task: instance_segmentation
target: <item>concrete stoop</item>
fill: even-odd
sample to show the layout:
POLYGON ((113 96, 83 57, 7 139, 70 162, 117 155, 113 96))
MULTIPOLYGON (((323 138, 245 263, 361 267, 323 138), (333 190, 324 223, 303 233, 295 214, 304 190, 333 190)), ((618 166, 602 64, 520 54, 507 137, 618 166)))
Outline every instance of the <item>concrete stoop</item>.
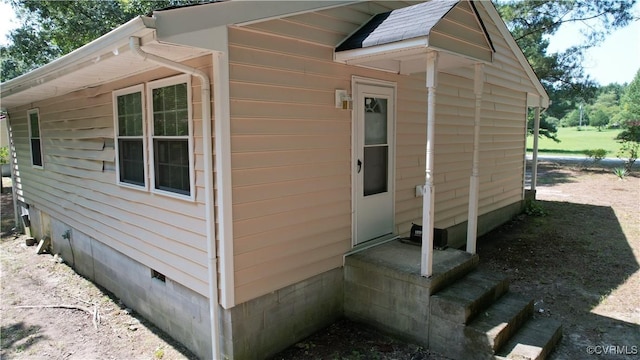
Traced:
POLYGON ((561 325, 551 319, 533 319, 533 301, 525 299, 519 295, 509 292, 508 279, 478 270, 473 270, 465 276, 430 296, 429 349, 457 359, 545 359, 561 337, 561 325))

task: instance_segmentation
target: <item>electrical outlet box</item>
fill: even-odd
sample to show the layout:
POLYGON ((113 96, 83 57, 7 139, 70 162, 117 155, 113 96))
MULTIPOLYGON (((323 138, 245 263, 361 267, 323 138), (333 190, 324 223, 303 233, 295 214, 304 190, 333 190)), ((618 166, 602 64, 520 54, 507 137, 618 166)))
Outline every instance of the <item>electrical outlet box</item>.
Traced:
POLYGON ((424 186, 422 185, 417 185, 415 189, 415 195, 416 197, 420 197, 424 196, 424 186))

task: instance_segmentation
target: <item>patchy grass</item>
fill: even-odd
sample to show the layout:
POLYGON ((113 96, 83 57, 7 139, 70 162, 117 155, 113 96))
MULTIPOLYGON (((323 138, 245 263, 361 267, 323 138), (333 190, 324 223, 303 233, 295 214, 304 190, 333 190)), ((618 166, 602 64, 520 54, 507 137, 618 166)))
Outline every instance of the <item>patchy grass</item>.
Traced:
MULTIPOLYGON (((576 127, 566 128, 558 128, 558 139, 562 141, 558 143, 544 137, 539 139, 539 153, 582 156, 586 150, 603 149, 607 152, 606 157, 610 158, 615 156, 620 146, 614 139, 621 130, 619 129, 604 129, 600 131, 593 127, 586 126, 581 128, 579 132, 576 127)), ((527 136, 527 151, 532 151, 533 147, 533 136, 527 136)))

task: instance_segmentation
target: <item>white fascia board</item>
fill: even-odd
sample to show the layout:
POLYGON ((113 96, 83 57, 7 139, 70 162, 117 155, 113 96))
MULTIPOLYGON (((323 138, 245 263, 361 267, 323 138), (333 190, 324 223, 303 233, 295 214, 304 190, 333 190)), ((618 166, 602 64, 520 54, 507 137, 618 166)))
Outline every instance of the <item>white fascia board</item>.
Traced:
POLYGON ((67 74, 77 68, 79 64, 87 64, 87 60, 94 59, 99 59, 101 55, 110 52, 119 51, 118 49, 127 44, 130 36, 136 35, 140 36, 142 30, 148 29, 151 31, 156 26, 153 18, 139 16, 93 41, 45 65, 30 72, 8 81, 2 84, 1 88, 0 97, 3 98, 14 95, 24 90, 43 84, 60 76, 67 74))
POLYGON ((419 38, 411 39, 382 45, 378 45, 364 48, 349 50, 334 53, 334 61, 349 64, 356 64, 373 60, 393 58, 414 55, 420 53, 426 53, 428 44, 428 37, 421 37, 419 38))
POLYGON ((248 1, 227 1, 159 11, 155 11, 152 16, 156 19, 157 36, 159 41, 188 45, 201 48, 222 51, 211 47, 217 47, 207 36, 209 29, 229 25, 243 25, 291 16, 303 13, 347 5, 355 3, 355 1, 290 1, 286 0, 274 1, 270 0, 248 1))
POLYGON ((540 98, 537 107, 548 108, 550 104, 549 96, 520 48, 506 26, 503 20, 493 5, 490 1, 479 1, 474 4, 482 6, 496 26, 518 60, 534 86, 538 91, 540 98))

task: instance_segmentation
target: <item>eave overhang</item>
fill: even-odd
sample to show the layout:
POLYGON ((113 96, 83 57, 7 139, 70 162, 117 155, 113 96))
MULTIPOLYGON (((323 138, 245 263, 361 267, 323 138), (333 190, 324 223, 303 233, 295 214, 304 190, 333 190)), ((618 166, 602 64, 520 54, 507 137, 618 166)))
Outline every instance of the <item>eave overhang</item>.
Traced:
POLYGON ((159 67, 153 63, 142 61, 131 54, 129 47, 129 38, 133 36, 141 38, 144 48, 176 61, 181 61, 211 52, 200 49, 180 46, 160 45, 155 38, 155 19, 148 17, 139 16, 97 39, 74 51, 37 69, 1 84, 0 95, 2 109, 8 109, 37 102, 46 99, 67 94, 76 91, 86 89, 88 97, 97 92, 101 85, 159 67))

